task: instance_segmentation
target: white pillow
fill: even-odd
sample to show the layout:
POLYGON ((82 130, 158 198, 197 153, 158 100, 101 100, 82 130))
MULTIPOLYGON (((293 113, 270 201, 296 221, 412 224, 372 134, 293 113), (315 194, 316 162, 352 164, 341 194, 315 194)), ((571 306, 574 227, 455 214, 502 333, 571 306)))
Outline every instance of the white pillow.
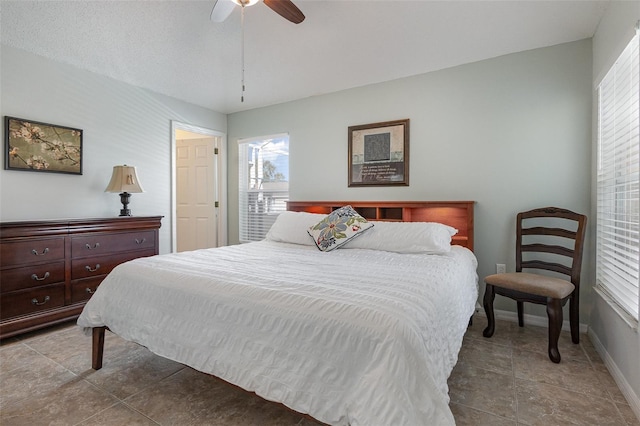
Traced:
POLYGON ((303 245, 314 246, 314 242, 307 232, 310 227, 314 225, 327 216, 326 214, 319 214, 303 212, 284 211, 280 213, 276 220, 268 232, 265 238, 272 241, 290 243, 303 245))
POLYGON ((372 222, 376 225, 370 230, 359 237, 344 244, 341 248, 351 248, 370 249, 404 253, 445 253, 451 251, 451 237, 458 232, 455 228, 440 223, 430 222, 372 222))

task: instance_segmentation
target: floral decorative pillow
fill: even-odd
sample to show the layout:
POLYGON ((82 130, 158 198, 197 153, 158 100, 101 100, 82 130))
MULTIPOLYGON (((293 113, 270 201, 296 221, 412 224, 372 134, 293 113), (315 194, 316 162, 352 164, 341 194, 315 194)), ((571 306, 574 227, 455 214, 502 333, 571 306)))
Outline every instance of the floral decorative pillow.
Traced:
POLYGON ((344 206, 332 212, 321 221, 315 225, 310 227, 307 232, 313 238, 316 245, 321 251, 331 251, 341 246, 369 228, 373 227, 372 223, 368 221, 354 210, 351 206, 344 206))

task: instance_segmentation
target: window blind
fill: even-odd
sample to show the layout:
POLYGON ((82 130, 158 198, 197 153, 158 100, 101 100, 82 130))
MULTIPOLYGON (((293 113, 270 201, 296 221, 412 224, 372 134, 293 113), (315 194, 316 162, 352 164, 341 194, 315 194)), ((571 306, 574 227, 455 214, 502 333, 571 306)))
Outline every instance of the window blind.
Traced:
POLYGON ((640 303, 639 282, 640 257, 639 253, 640 209, 639 186, 640 145, 639 130, 639 80, 639 38, 637 33, 598 86, 598 157, 597 180, 597 237, 596 260, 596 288, 605 294, 637 323, 640 303))
POLYGON ((239 140, 239 238, 240 242, 258 241, 263 239, 279 214, 286 209, 286 202, 289 198, 289 140, 288 135, 277 135, 271 136, 239 140))

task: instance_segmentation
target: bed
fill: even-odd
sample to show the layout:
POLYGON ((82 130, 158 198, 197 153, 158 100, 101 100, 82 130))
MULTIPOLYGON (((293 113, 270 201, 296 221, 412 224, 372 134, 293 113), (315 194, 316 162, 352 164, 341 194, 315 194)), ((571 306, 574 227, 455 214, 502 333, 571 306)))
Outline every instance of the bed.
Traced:
POLYGON ((101 368, 105 329, 144 346, 155 353, 217 377, 328 424, 373 425, 455 424, 449 406, 447 379, 457 360, 464 332, 475 307, 477 296, 476 260, 473 254, 473 202, 427 202, 405 203, 291 202, 263 241, 232 246, 163 255, 133 260, 114 269, 87 303, 77 323, 93 333, 93 369, 101 368), (336 249, 320 251, 318 241, 305 232, 315 224, 324 223, 349 203, 362 219, 349 224, 349 231, 369 227, 336 249))

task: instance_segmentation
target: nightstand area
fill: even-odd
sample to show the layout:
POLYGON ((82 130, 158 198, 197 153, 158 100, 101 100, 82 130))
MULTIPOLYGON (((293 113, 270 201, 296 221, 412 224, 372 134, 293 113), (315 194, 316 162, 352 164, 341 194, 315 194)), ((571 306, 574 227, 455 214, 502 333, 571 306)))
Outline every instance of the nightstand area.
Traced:
POLYGON ((124 217, 100 219, 79 219, 44 221, 0 222, 0 339, 52 325, 77 318, 87 301, 110 271, 119 264, 136 258, 155 255, 159 252, 159 231, 162 216, 146 217, 124 217))

